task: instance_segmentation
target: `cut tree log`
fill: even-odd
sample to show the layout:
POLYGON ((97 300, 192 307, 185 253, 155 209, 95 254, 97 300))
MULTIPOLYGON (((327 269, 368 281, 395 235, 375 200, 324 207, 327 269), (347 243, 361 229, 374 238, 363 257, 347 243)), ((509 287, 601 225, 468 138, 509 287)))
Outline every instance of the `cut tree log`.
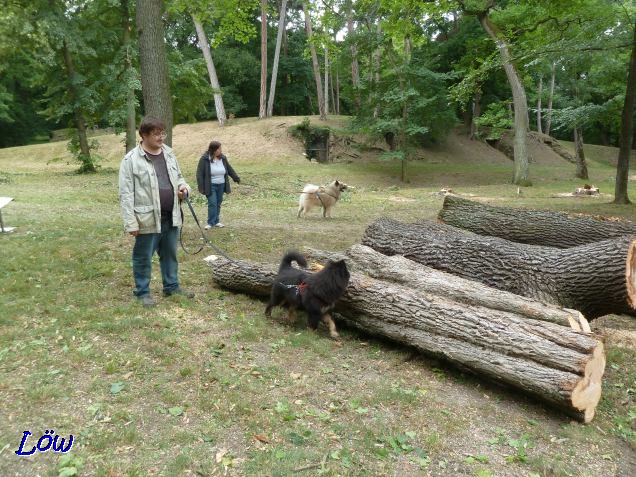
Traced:
MULTIPOLYGON (((601 383, 605 365, 603 344, 591 336, 556 324, 517 316, 513 313, 460 303, 407 286, 370 277, 360 272, 352 272, 348 288, 338 305, 337 310, 348 323, 369 333, 379 335, 443 358, 490 380, 511 386, 535 396, 583 422, 591 422, 601 395, 601 383)), ((216 256, 205 259, 210 263, 214 280, 223 287, 257 296, 268 296, 266 285, 275 278, 275 266, 262 267, 246 262, 237 262, 216 256)))
POLYGON ((429 294, 437 295, 460 304, 473 305, 513 313, 521 317, 551 322, 587 333, 591 332, 589 323, 579 311, 561 308, 490 287, 476 281, 470 280, 422 265, 399 255, 386 256, 364 245, 357 244, 352 246, 344 253, 337 253, 305 249, 305 254, 313 260, 321 261, 345 259, 350 270, 358 271, 374 278, 396 283, 429 294))
POLYGON ((382 217, 370 225, 363 234, 362 243, 386 255, 402 255, 419 263, 456 275, 481 282, 488 286, 559 306, 578 310, 589 320, 611 313, 635 315, 636 293, 636 243, 632 237, 626 236, 565 249, 522 244, 495 237, 482 236, 444 224, 427 221, 407 224, 382 217))
POLYGON ((453 195, 447 195, 444 200, 443 207, 437 216, 441 222, 482 235, 499 237, 515 242, 560 248, 568 248, 627 235, 636 236, 636 223, 625 220, 609 220, 591 216, 561 212, 492 206, 453 195))

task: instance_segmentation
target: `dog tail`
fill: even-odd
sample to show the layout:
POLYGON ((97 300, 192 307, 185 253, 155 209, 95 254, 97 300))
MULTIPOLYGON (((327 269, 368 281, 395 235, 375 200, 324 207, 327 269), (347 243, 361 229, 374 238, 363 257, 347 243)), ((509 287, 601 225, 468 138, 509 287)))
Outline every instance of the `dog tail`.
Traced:
POLYGON ((299 252, 295 250, 291 250, 286 252, 286 253, 281 261, 279 269, 280 270, 291 267, 291 264, 294 260, 300 267, 307 268, 307 263, 306 258, 299 252))

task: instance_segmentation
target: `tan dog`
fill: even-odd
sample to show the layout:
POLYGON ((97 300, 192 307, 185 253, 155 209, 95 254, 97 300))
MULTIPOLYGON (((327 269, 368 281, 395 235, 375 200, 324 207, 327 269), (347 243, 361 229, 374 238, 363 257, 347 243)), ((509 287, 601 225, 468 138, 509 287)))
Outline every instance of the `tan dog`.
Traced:
POLYGON ((323 218, 331 218, 331 212, 339 199, 342 191, 346 190, 348 186, 345 183, 335 180, 329 184, 324 186, 319 186, 311 184, 307 184, 300 195, 299 200, 299 207, 297 217, 305 216, 313 207, 323 207, 323 218))

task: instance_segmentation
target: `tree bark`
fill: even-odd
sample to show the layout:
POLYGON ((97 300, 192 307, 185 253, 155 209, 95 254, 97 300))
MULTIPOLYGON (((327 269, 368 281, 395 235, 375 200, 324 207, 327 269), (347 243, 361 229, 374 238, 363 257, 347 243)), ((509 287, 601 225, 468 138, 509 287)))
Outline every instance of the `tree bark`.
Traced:
POLYGON ((470 125, 470 131, 469 135, 470 139, 475 139, 479 133, 477 124, 475 120, 481 116, 481 92, 476 92, 473 97, 471 104, 470 125))
POLYGON ((386 256, 364 245, 357 244, 350 247, 343 255, 306 248, 305 253, 311 260, 321 261, 346 259, 349 270, 360 272, 374 278, 413 288, 424 293, 443 297, 458 304, 477 306, 510 313, 531 319, 550 322, 568 327, 574 330, 589 333, 591 330, 588 322, 580 312, 538 302, 531 299, 486 286, 481 283, 434 269, 418 263, 399 255, 386 256))
POLYGON ((512 183, 523 186, 530 186, 531 182, 529 176, 529 164, 527 142, 527 133, 529 129, 528 108, 525 90, 514 65, 506 42, 499 37, 494 26, 490 20, 487 11, 477 15, 481 25, 494 42, 501 56, 503 67, 510 85, 512 92, 514 107, 514 171, 512 183))
POLYGON ((581 127, 575 126, 574 131, 575 161, 576 159, 576 177, 586 180, 589 178, 586 160, 583 147, 583 139, 581 127))
POLYGON ((493 206, 447 194, 438 217, 443 223, 482 235, 499 237, 514 242, 560 248, 568 248, 628 235, 636 236, 636 222, 605 220, 596 217, 562 212, 502 207, 493 206))
POLYGON ((224 126, 227 120, 226 112, 225 112, 221 89, 211 52, 206 33, 202 25, 193 14, 192 19, 197 33, 199 45, 205 60, 214 99, 217 118, 220 126, 224 126))
POLYGON ((325 106, 325 99, 323 95, 322 82, 321 80, 320 69, 315 45, 313 41, 313 37, 310 13, 309 8, 306 1, 303 4, 305 23, 309 47, 312 60, 313 74, 315 80, 319 114, 321 120, 326 120, 327 116, 325 106))
POLYGON ((555 85, 556 67, 556 63, 552 61, 551 70, 550 88, 549 92, 547 114, 547 118, 545 134, 550 136, 552 118, 553 106, 553 101, 555 85))
POLYGON ((332 79, 330 83, 331 87, 331 95, 333 107, 333 110, 336 115, 340 115, 340 83, 339 68, 336 68, 335 75, 335 80, 333 77, 333 67, 332 69, 332 79))
POLYGON ((81 172, 96 172, 96 168, 91 157, 89 143, 88 144, 85 115, 79 103, 80 94, 76 82, 76 73, 71 52, 66 41, 67 40, 63 40, 62 45, 62 53, 67 73, 69 89, 69 95, 72 101, 72 105, 74 117, 74 121, 77 131, 78 139, 80 150, 79 160, 81 161, 81 172))
POLYGON ((267 118, 266 98, 267 100, 267 0, 261 0, 261 67, 260 90, 260 96, 259 119, 267 118))
POLYGON ((325 104, 325 114, 328 115, 330 110, 329 107, 329 77, 330 77, 329 73, 330 69, 329 54, 328 48, 324 46, 324 91, 323 96, 325 104))
MULTIPOLYGON (((603 343, 590 336, 555 324, 519 317, 513 314, 476 306, 456 303, 446 298, 428 294, 409 285, 405 286, 369 277, 359 272, 352 272, 349 285, 337 308, 348 323, 367 332, 385 337, 440 357, 498 383, 504 383, 531 394, 562 410, 567 414, 584 422, 592 421, 601 394, 601 384, 605 363, 603 343)), ((271 283, 275 276, 275 266, 262 267, 246 262, 231 261, 221 257, 208 257, 214 280, 225 288, 258 296, 268 296, 271 283)))
MULTIPOLYGON (((124 77, 129 78, 137 75, 133 64, 133 60, 131 52, 132 48, 131 33, 132 28, 131 21, 129 0, 121 0, 120 6, 122 18, 122 46, 125 51, 124 68, 124 77)), ((129 151, 136 146, 136 103, 135 88, 130 86, 131 82, 127 81, 129 85, 127 89, 126 108, 126 133, 125 152, 129 151)))
MULTIPOLYGON (((354 93, 354 101, 356 114, 360 111, 361 104, 359 88, 360 88, 360 80, 357 45, 356 42, 352 42, 350 47, 351 57, 351 80, 354 93)), ((353 17, 352 4, 352 0, 346 0, 345 4, 347 29, 348 36, 352 38, 355 31, 353 17)))
POLYGON ((480 236, 448 225, 425 221, 414 224, 406 224, 388 219, 378 219, 365 230, 362 243, 388 256, 399 254, 418 262, 449 273, 481 282, 491 287, 528 297, 540 301, 578 310, 589 320, 611 313, 635 314, 636 296, 636 237, 626 236, 566 249, 560 249, 515 243, 500 238, 480 236))
POLYGON ((537 95, 538 96, 537 101, 537 113, 536 117, 537 127, 537 132, 541 134, 543 133, 542 128, 542 103, 543 81, 543 77, 541 74, 539 77, 539 83, 537 95))
POLYGON ((621 117, 621 128, 619 142, 619 149, 615 187, 615 194, 614 203, 619 204, 630 204, 631 202, 628 196, 629 166, 631 156, 633 137, 633 118, 636 101, 636 21, 633 28, 632 48, 629 65, 625 97, 621 117))
POLYGON ((280 53, 282 42, 283 33, 285 29, 286 10, 287 0, 282 0, 278 25, 277 40, 276 42, 274 59, 272 67, 272 74, 270 84, 270 88, 267 107, 267 117, 273 116, 273 109, 276 86, 278 68, 280 57, 280 53))
POLYGON ((172 145, 173 108, 169 85, 168 64, 164 36, 164 29, 162 18, 164 5, 162 0, 137 0, 136 15, 136 23, 138 31, 138 36, 141 80, 144 105, 144 114, 160 119, 165 123, 167 136, 164 142, 168 145, 172 145))

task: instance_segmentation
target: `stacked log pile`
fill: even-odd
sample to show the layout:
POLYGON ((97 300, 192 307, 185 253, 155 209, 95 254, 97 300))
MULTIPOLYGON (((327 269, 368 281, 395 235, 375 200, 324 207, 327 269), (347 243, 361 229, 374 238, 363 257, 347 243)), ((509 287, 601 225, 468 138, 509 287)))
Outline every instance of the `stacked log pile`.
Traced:
MULTIPOLYGON (((601 381, 605 364, 603 344, 588 334, 575 330, 588 329, 587 321, 577 312, 535 302, 422 266, 402 257, 388 257, 358 244, 344 254, 352 271, 350 284, 335 310, 350 324, 372 334, 379 335, 441 357, 492 380, 515 387, 538 397, 577 419, 587 423, 592 419, 601 394, 601 381)), ((214 280, 225 288, 260 297, 268 296, 271 284, 276 274, 276 265, 260 266, 254 263, 231 261, 222 257, 208 257, 214 280)), ((324 260, 342 257, 325 252, 311 251, 310 255, 324 260)))
POLYGON ((633 315, 636 302, 636 244, 633 236, 625 236, 565 249, 522 244, 495 237, 477 235, 448 225, 427 221, 409 224, 383 218, 370 225, 364 233, 362 243, 386 255, 402 255, 419 263, 456 275, 481 282, 491 287, 582 312, 588 320, 612 313, 633 315))
MULTIPOLYGON (((456 223, 481 235, 452 226, 428 221, 406 224, 384 218, 372 223, 365 232, 361 243, 339 253, 306 249, 307 256, 319 262, 345 259, 351 272, 350 284, 336 308, 340 318, 352 326, 438 356, 491 380, 509 385, 535 396, 583 422, 591 421, 600 398, 605 361, 603 344, 591 334, 588 320, 609 313, 636 313, 636 229, 633 225, 554 213, 493 208, 447 195, 440 217, 445 222, 456 223)), ((225 288, 259 297, 268 297, 279 264, 258 264, 213 256, 208 258, 214 280, 225 288)))
POLYGON ((636 223, 624 220, 609 220, 592 216, 567 214, 563 212, 523 209, 493 206, 470 200, 454 195, 447 195, 444 199, 442 210, 438 214, 439 220, 446 224, 482 235, 499 237, 514 242, 561 248, 568 248, 628 235, 636 236, 636 223))

